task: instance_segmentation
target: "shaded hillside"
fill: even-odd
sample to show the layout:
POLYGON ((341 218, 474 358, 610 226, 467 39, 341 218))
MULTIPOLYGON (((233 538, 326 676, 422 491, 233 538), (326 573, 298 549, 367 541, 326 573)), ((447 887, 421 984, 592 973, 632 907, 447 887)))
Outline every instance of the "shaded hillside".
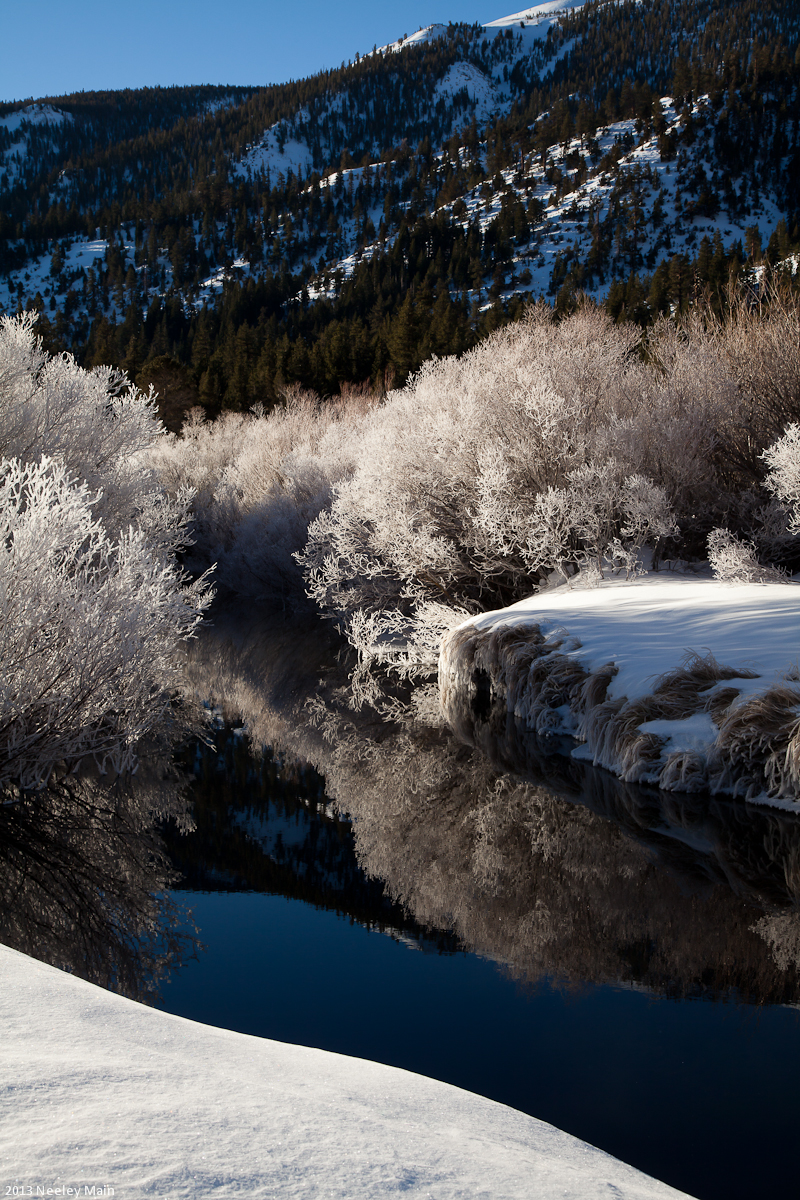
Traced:
POLYGON ((722 297, 732 274, 786 261, 800 243, 796 199, 799 184, 798 3, 592 2, 553 13, 533 9, 489 24, 438 26, 309 79, 265 88, 203 87, 83 94, 2 108, 0 127, 0 306, 37 306, 48 345, 73 350, 85 364, 122 364, 136 381, 179 396, 177 414, 198 402, 212 411, 274 402, 293 381, 332 394, 346 381, 381 387, 402 381, 430 355, 461 351, 521 312, 528 298, 544 296, 567 312, 579 290, 606 299, 612 313, 646 323, 658 313, 685 309, 704 288, 722 297))

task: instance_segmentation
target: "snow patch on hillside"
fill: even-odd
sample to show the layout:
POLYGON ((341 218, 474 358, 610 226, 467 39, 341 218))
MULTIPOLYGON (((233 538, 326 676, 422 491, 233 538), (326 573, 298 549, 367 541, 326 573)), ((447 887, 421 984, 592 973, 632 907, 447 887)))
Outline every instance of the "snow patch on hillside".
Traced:
MULTIPOLYGON (((232 173, 242 178, 246 177, 249 171, 253 176, 269 171, 273 185, 281 173, 285 178, 290 170, 297 175, 302 170, 304 174, 308 174, 314 164, 311 151, 306 143, 293 136, 288 136, 287 126, 283 121, 266 130, 260 143, 250 148, 238 163, 233 165, 232 173)), ((310 119, 308 113, 302 110, 298 115, 297 120, 301 121, 310 119)))
POLYGON ((410 45, 418 45, 435 40, 436 38, 444 35, 447 31, 447 26, 440 23, 435 23, 423 28, 410 36, 404 35, 396 41, 385 46, 378 48, 375 53, 381 54, 398 53, 410 45))
POLYGON ((562 15, 567 11, 583 7, 586 0, 548 0, 548 2, 525 9, 518 13, 499 18, 484 25, 486 36, 496 36, 509 30, 520 37, 522 48, 525 53, 529 52, 535 42, 539 42, 545 39, 551 27, 556 24, 562 15))
POLYGON ((21 174, 21 168, 28 153, 29 132, 35 128, 45 128, 55 130, 63 124, 73 122, 72 115, 61 111, 49 104, 33 103, 0 119, 0 126, 8 132, 12 140, 12 145, 0 153, 0 174, 7 173, 9 185, 21 174))
MULTIPOLYGON (((0 276, 0 313, 16 311, 19 299, 26 307, 39 294, 47 305, 48 297, 74 290, 83 298, 83 280, 89 268, 102 266, 109 245, 105 239, 76 236, 61 243, 63 258, 63 267, 58 277, 54 278, 51 272, 52 248, 40 256, 29 259, 22 271, 6 276, 0 276)), ((133 261, 135 250, 134 241, 127 239, 122 242, 128 260, 133 261)), ((118 318, 124 310, 124 305, 118 308, 110 298, 108 313, 110 317, 118 318)))
POLYGON ((202 112, 206 115, 212 115, 220 111, 236 106, 239 101, 235 95, 221 97, 210 101, 203 107, 202 112))
MULTIPOLYGON (((516 193, 524 205, 533 197, 545 206, 527 245, 516 247, 503 296, 526 292, 533 297, 556 294, 550 283, 559 258, 569 264, 586 260, 592 245, 594 224, 609 219, 619 181, 628 179, 641 195, 643 214, 639 273, 650 273, 658 263, 680 253, 694 258, 704 235, 712 244, 717 234, 726 247, 736 240, 745 241, 747 228, 757 227, 764 247, 783 214, 769 195, 761 197, 757 208, 742 220, 732 218, 724 208, 712 216, 691 209, 686 192, 688 178, 699 168, 711 178, 714 169, 704 150, 704 141, 714 134, 707 97, 698 98, 691 110, 701 123, 697 142, 684 161, 662 161, 656 136, 638 142, 634 120, 618 121, 597 132, 599 160, 617 147, 621 150, 617 171, 599 171, 563 193, 560 200, 541 163, 528 155, 523 173, 510 168, 501 172, 506 193, 516 193), (647 220, 661 192, 661 219, 657 229, 647 220)), ((480 185, 461 199, 467 208, 460 222, 465 226, 475 219, 483 232, 501 213, 504 193, 495 191, 487 202, 483 199, 480 185)), ((555 166, 575 180, 578 174, 573 160, 578 157, 593 171, 588 148, 576 137, 565 145, 552 145, 548 154, 548 166, 555 166)), ((680 119, 670 96, 660 99, 668 132, 679 129, 680 119)), ((624 278, 631 270, 624 253, 610 265, 613 275, 624 278)), ((600 300, 608 291, 608 282, 583 287, 587 294, 600 300)))
POLYGON ((442 79, 437 84, 432 98, 435 105, 439 99, 450 100, 465 89, 470 99, 475 105, 474 115, 479 124, 484 124, 497 109, 497 98, 491 82, 481 70, 472 64, 463 61, 452 65, 442 79))
POLYGON ((460 1089, 392 1067, 209 1027, 139 1005, 0 945, 0 1018, 4 1029, 0 1090, 7 1188, 74 1188, 127 1196, 293 1198, 328 1197, 350 1200, 379 1196, 442 1200, 466 1196, 513 1200, 532 1195, 541 1200, 600 1200, 612 1194, 619 1200, 679 1200, 683 1194, 546 1123, 460 1089))
POLYGON ((51 105, 42 103, 33 103, 0 119, 0 126, 6 129, 12 135, 18 132, 25 126, 60 125, 64 123, 72 123, 73 119, 72 115, 64 112, 51 105))
POLYGON ((229 267, 221 267, 201 281, 197 297, 190 307, 196 310, 200 309, 204 303, 213 302, 214 298, 223 290, 226 282, 232 279, 243 280, 251 274, 251 264, 244 257, 239 257, 233 261, 229 267))

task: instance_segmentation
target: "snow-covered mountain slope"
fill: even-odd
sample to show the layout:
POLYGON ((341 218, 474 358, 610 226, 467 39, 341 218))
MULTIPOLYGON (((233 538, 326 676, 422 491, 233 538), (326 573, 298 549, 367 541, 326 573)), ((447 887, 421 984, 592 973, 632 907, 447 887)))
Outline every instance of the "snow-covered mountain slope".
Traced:
MULTIPOLYGON (((433 111, 439 104, 465 92, 468 98, 466 117, 474 116, 479 124, 507 112, 512 102, 512 92, 508 85, 509 71, 541 49, 549 31, 564 13, 580 8, 586 0, 550 0, 546 3, 489 22, 473 31, 487 61, 480 65, 471 60, 457 59, 436 83, 427 100, 433 111), (491 52, 498 37, 503 39, 494 62, 491 52)), ((313 116, 306 110, 302 110, 289 120, 282 122, 265 132, 261 147, 264 152, 256 158, 252 149, 241 161, 240 168, 283 170, 294 161, 298 166, 313 158, 310 151, 313 139, 312 122, 318 123, 322 115, 319 110, 313 116), (306 128, 295 145, 309 147, 308 155, 290 148, 292 135, 298 125, 306 128)), ((435 23, 365 56, 383 57, 448 38, 448 26, 435 23)), ((326 103, 324 115, 340 114, 347 106, 347 95, 343 92, 331 96, 326 103)), ((374 149, 378 153, 385 147, 376 143, 374 149)))
MULTIPOLYGON (((524 155, 517 164, 495 173, 489 196, 485 179, 439 209, 466 230, 473 222, 484 237, 513 202, 522 205, 528 215, 529 237, 516 243, 503 271, 499 295, 507 297, 516 292, 553 297, 569 274, 578 274, 577 286, 600 299, 608 289, 608 276, 625 278, 634 271, 652 271, 658 263, 675 255, 695 256, 705 237, 710 244, 752 241, 754 232, 764 248, 783 215, 774 196, 761 194, 746 215, 698 202, 700 192, 714 180, 714 121, 708 97, 700 97, 689 110, 697 131, 693 144, 673 159, 661 157, 658 135, 638 136, 634 119, 612 122, 582 145, 579 137, 549 148, 546 156, 524 155), (587 268, 602 228, 614 224, 614 241, 603 278, 587 268)), ((276 184, 292 175, 303 179, 312 172, 312 153, 301 134, 292 137, 282 123, 267 131, 261 143, 249 150, 233 170, 238 177, 264 176, 276 184)), ((335 295, 336 278, 349 278, 362 260, 383 252, 391 237, 359 245, 359 224, 352 218, 341 223, 342 251, 309 289, 311 295, 335 295)), ((487 120, 497 102, 490 81, 470 63, 454 64, 436 86, 436 99, 467 89, 479 120, 487 120)), ((108 244, 104 238, 72 238, 65 252, 64 279, 92 265, 101 272, 108 244)), ((260 268, 242 255, 200 280, 197 303, 209 300, 224 286, 225 280, 260 274, 260 268)), ((50 253, 30 261, 26 271, 29 295, 48 293, 51 280, 50 253)), ((321 179, 321 189, 342 186, 346 196, 362 187, 370 168, 354 167, 321 179)), ((669 96, 660 99, 667 136, 680 132, 683 118, 669 96)), ((386 189, 381 189, 366 211, 375 228, 380 223, 386 189)), ((13 307, 14 287, 0 278, 0 304, 13 307)), ((480 302, 487 305, 495 271, 486 269, 480 302)), ((134 243, 127 237, 122 242, 128 256, 134 257, 134 243)), ((161 263, 169 280, 172 265, 165 254, 161 263)), ((297 127, 308 125, 308 113, 298 113, 297 127)), ((485 174, 486 154, 484 146, 479 158, 485 174)), ((313 252, 304 260, 313 267, 317 264, 313 252)))
POLYGON ((73 121, 71 114, 63 112, 49 104, 34 103, 0 118, 0 131, 6 134, 4 149, 0 149, 0 191, 9 186, 22 175, 23 166, 28 153, 31 137, 38 135, 39 140, 55 141, 50 136, 58 127, 73 121))
POLYGON ((45 125, 57 125, 72 119, 70 115, 60 111, 52 105, 41 103, 33 103, 4 117, 0 118, 0 126, 11 134, 16 134, 21 132, 26 128, 45 125))
POLYGON ((504 28, 513 25, 518 25, 537 28, 550 21, 563 12, 583 7, 587 0, 547 0, 543 3, 531 6, 516 13, 487 22, 484 29, 504 28))
POLYGON ((437 82, 433 98, 435 105, 440 101, 452 102, 455 97, 465 92, 472 106, 472 112, 477 123, 484 124, 488 121, 497 109, 497 99, 494 87, 490 78, 472 63, 460 62, 451 66, 443 78, 437 82))
MULTIPOLYGON (((746 216, 700 200, 715 174, 712 149, 714 122, 707 95, 690 106, 697 133, 695 143, 674 160, 661 158, 658 135, 637 136, 635 120, 611 122, 587 145, 577 138, 550 148, 543 163, 529 154, 515 166, 500 171, 487 198, 485 182, 465 192, 458 200, 443 207, 464 230, 474 224, 484 236, 512 205, 522 205, 532 217, 528 238, 518 240, 501 273, 497 294, 507 299, 515 293, 553 297, 567 278, 578 276, 576 286, 599 299, 608 291, 607 279, 591 269, 604 228, 613 227, 615 241, 609 252, 609 274, 623 278, 638 271, 652 271, 658 263, 676 256, 695 257, 705 240, 708 250, 735 242, 766 245, 783 215, 774 197, 761 195, 746 216)), ((381 252, 378 242, 343 257, 328 274, 351 277, 361 259, 381 252)), ((660 98, 666 136, 680 131, 682 119, 671 97, 660 98)), ((486 279, 481 303, 487 304, 490 279, 486 279)), ((313 293, 333 295, 332 284, 313 293)))
POLYGON ((397 53, 410 46, 424 44, 444 35, 446 31, 446 26, 440 23, 434 23, 430 25, 420 29, 411 35, 404 35, 393 42, 378 48, 369 53, 381 55, 397 53))
MULTIPOLYGON (((6 112, 0 124, 0 152, 8 169, 0 181, 0 309, 36 305, 53 322, 61 345, 135 364, 151 355, 155 330, 169 304, 173 331, 162 326, 156 349, 188 363, 191 325, 207 305, 218 311, 238 292, 261 288, 247 324, 279 323, 274 338, 297 339, 296 305, 324 304, 302 335, 307 351, 333 320, 369 323, 371 344, 349 378, 383 370, 392 355, 390 329, 408 290, 449 296, 463 347, 480 334, 482 313, 507 321, 526 297, 545 296, 563 305, 584 291, 643 321, 684 305, 707 286, 726 287, 729 273, 787 260, 800 249, 796 198, 800 191, 800 70, 793 61, 800 16, 771 0, 753 12, 744 0, 708 0, 687 12, 672 0, 592 5, 552 0, 478 25, 432 25, 307 81, 247 92, 221 88, 161 99, 138 138, 132 136, 139 99, 126 100, 125 140, 103 139, 109 103, 59 101, 60 124, 41 110, 6 112), (390 292, 375 311, 374 287, 390 292), (349 280, 364 300, 348 296, 349 280)), ((330 371, 322 378, 298 367, 293 378, 315 388, 338 386, 330 371)))
MULTIPOLYGON (((244 177, 262 174, 275 178, 280 174, 287 176, 290 171, 296 174, 307 174, 313 166, 313 155, 306 140, 290 135, 287 123, 281 122, 265 131, 261 140, 255 145, 249 148, 242 157, 233 167, 235 176, 244 177)), ((301 111, 298 115, 298 121, 308 120, 308 114, 301 111)))

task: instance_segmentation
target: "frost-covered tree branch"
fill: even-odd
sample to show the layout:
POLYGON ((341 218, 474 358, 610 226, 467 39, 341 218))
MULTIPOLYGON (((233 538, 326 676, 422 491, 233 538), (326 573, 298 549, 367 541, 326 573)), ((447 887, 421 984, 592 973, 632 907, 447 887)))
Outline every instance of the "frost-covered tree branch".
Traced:
POLYGON ((794 533, 800 532, 800 424, 789 424, 781 437, 765 450, 761 457, 767 463, 768 473, 765 483, 768 489, 776 498, 788 508, 791 514, 791 526, 794 533))
POLYGON ((520 326, 499 332, 466 356, 429 362, 403 391, 392 394, 361 423, 352 449, 353 471, 334 486, 332 502, 310 526, 307 544, 298 556, 310 597, 348 633, 363 660, 377 662, 389 638, 394 649, 405 639, 405 654, 424 658, 433 604, 461 614, 521 597, 558 568, 567 576, 569 565, 593 561, 599 570, 609 553, 633 572, 641 546, 675 531, 675 520, 664 488, 638 470, 636 456, 612 453, 620 412, 630 411, 631 332, 617 329, 601 312, 588 307, 558 326, 538 309, 520 326))
POLYGON ((157 507, 164 493, 147 455, 163 434, 154 396, 141 394, 120 372, 104 366, 87 371, 79 367, 71 355, 47 356, 35 334, 35 314, 0 318, 0 452, 25 462, 37 462, 45 455, 63 462, 74 477, 87 483, 90 489, 100 493, 94 508, 112 536, 132 523, 145 527, 151 515, 159 525, 157 507))
POLYGON ((0 320, 0 414, 3 419, 0 458, 0 795, 5 799, 46 786, 55 774, 92 767, 108 774, 135 770, 142 742, 163 739, 174 725, 182 643, 194 633, 212 596, 206 576, 192 583, 176 564, 174 552, 188 542, 191 493, 184 488, 172 499, 165 494, 144 455, 163 434, 152 399, 128 387, 125 378, 105 370, 84 372, 69 355, 49 359, 36 339, 33 317, 0 320))
POLYGON ((0 459, 0 790, 41 788, 55 771, 70 771, 92 761, 101 772, 125 773, 137 767, 137 749, 144 739, 163 733, 171 721, 171 707, 179 682, 180 644, 194 632, 210 599, 206 579, 190 584, 173 563, 149 543, 143 530, 131 528, 113 542, 93 512, 95 501, 85 484, 75 483, 63 464, 46 458, 37 464, 22 464, 16 459, 0 459))

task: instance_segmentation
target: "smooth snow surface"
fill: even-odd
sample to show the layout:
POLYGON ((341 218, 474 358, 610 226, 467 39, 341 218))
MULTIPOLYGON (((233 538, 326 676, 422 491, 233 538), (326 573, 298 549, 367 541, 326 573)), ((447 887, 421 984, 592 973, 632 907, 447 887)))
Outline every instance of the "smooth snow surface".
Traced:
POLYGON ((684 1195, 543 1122, 451 1086, 386 1066, 208 1027, 137 1004, 0 946, 0 1010, 2 1014, 2 1186, 61 1188, 60 1195, 113 1194, 132 1200, 136 1197, 334 1197, 347 1200, 396 1196, 582 1200, 666 1200, 684 1195))
MULTIPOLYGON (((505 608, 470 619, 459 628, 472 627, 486 634, 501 628, 536 625, 547 640, 560 640, 560 654, 576 659, 588 674, 613 663, 617 670, 607 689, 607 699, 634 702, 653 694, 662 678, 695 657, 705 659, 710 653, 719 665, 753 673, 753 678, 721 679, 703 691, 707 701, 720 689, 738 693, 730 703, 730 712, 771 688, 800 681, 800 584, 732 584, 666 572, 632 581, 605 580, 594 588, 561 586, 505 608)), ((707 762, 721 735, 709 711, 689 712, 681 719, 652 719, 633 727, 642 734, 653 734, 662 740, 659 754, 646 762, 636 759, 626 764, 620 760, 621 745, 610 751, 590 737, 572 755, 608 768, 629 780, 646 781, 683 790, 682 781, 665 782, 660 773, 674 755, 692 753, 707 762)), ((548 731, 581 735, 580 719, 565 705, 551 711, 548 731)), ((459 687, 453 649, 459 638, 452 634, 443 644, 440 673, 446 689, 459 687)), ((774 797, 765 793, 750 798, 797 809, 797 796, 774 797)), ((528 718, 526 692, 510 703, 519 717, 528 718)))
POLYGON ((785 679, 787 673, 797 668, 800 651, 800 584, 732 584, 663 572, 633 581, 607 580, 592 589, 563 586, 467 621, 483 630, 503 624, 538 623, 545 634, 567 633, 581 642, 573 653, 589 671, 614 661, 619 671, 608 688, 608 698, 625 697, 631 701, 651 693, 660 676, 679 667, 690 653, 704 657, 710 651, 720 664, 757 671, 758 679, 736 679, 736 686, 742 695, 751 695, 785 679))

